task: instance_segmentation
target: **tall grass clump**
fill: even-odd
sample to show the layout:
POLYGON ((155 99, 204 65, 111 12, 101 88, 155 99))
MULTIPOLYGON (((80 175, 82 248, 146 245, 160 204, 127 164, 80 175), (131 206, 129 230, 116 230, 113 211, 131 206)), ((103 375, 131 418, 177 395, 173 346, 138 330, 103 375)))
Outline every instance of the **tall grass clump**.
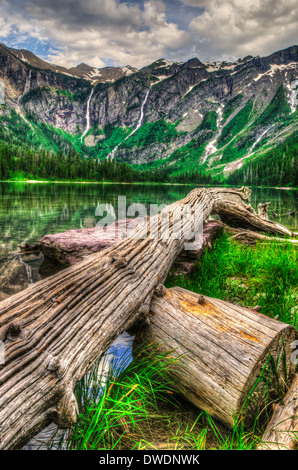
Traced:
POLYGON ((103 357, 77 385, 74 391, 79 408, 79 417, 74 427, 61 435, 57 443, 57 435, 52 435, 50 447, 69 450, 109 450, 132 449, 137 446, 143 434, 144 426, 152 419, 156 420, 165 418, 160 412, 162 402, 172 402, 175 407, 174 392, 168 370, 177 360, 165 353, 161 353, 156 345, 152 344, 139 349, 137 357, 128 364, 128 353, 124 356, 109 362, 109 357, 103 357))
POLYGON ((213 249, 208 249, 204 256, 199 262, 193 275, 187 278, 171 275, 167 281, 167 287, 178 285, 184 288, 207 296, 238 303, 248 307, 253 307, 258 304, 262 307, 262 313, 273 318, 278 316, 279 320, 298 327, 298 281, 297 258, 297 247, 289 243, 283 243, 274 241, 266 243, 259 242, 254 246, 241 245, 225 235, 221 235, 215 243, 213 249))

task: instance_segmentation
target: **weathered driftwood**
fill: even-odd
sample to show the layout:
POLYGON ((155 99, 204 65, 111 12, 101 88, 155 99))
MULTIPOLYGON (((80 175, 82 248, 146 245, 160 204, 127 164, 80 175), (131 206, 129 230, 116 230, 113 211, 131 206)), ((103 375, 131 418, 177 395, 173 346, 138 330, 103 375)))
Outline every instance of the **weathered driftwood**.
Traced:
MULTIPOLYGON (((148 312, 152 295, 156 286, 165 279, 174 260, 184 247, 185 238, 140 238, 148 232, 145 228, 138 238, 129 238, 102 252, 89 257, 84 261, 32 286, 20 293, 0 303, 0 339, 5 343, 5 364, 0 367, 0 445, 1 449, 18 448, 53 420, 59 427, 69 427, 76 421, 77 407, 73 392, 74 386, 120 334, 148 312)), ((174 203, 155 219, 159 228, 163 217, 170 211, 174 212, 187 203, 194 211, 199 205, 205 220, 213 209, 213 197, 207 189, 195 189, 184 200, 174 203)), ((197 230, 200 222, 192 217, 185 223, 185 231, 191 228, 197 230)), ((176 222, 172 218, 171 227, 176 222)))
POLYGON ((274 405, 274 412, 272 417, 266 428, 262 441, 258 448, 260 450, 295 450, 298 446, 298 374, 295 374, 294 378, 288 391, 281 403, 274 405))
POLYGON ((258 215, 262 218, 266 220, 269 220, 268 212, 268 208, 271 203, 271 201, 266 203, 261 204, 263 203, 258 204, 258 215))
MULTIPOLYGON (((147 228, 140 231, 137 238, 129 238, 106 250, 89 257, 84 261, 32 286, 0 303, 0 339, 5 343, 5 364, 0 366, 0 445, 2 449, 19 448, 34 435, 52 421, 63 427, 69 427, 76 421, 77 407, 73 392, 74 386, 119 335, 148 313, 152 296, 156 286, 164 281, 173 262, 184 247, 185 237, 155 238, 146 238, 147 228)), ((201 219, 193 219, 197 207, 205 221, 213 210, 224 211, 224 198, 230 208, 225 214, 236 207, 238 213, 250 213, 250 221, 254 217, 252 212, 240 207, 245 199, 246 190, 203 189, 194 189, 184 200, 174 203, 155 218, 158 234, 163 220, 169 212, 173 214, 187 204, 191 209, 191 218, 184 222, 185 234, 191 229, 197 231, 201 219)), ((178 223, 174 215, 171 219, 170 230, 178 223)))
POLYGON ((268 242, 273 243, 271 242, 284 243, 289 243, 293 245, 298 245, 298 239, 283 238, 277 237, 270 237, 260 233, 255 232, 250 230, 246 230, 238 228, 234 228, 224 225, 224 228, 227 233, 231 234, 233 239, 243 244, 251 245, 255 245, 257 241, 268 242))
POLYGON ((267 232, 283 236, 293 237, 295 234, 282 225, 269 220, 265 220, 259 215, 255 211, 251 206, 244 203, 244 201, 249 200, 251 192, 248 188, 242 188, 241 190, 235 189, 228 190, 223 188, 222 189, 210 190, 213 194, 215 199, 213 213, 218 214, 223 222, 232 227, 240 227, 252 230, 267 232))
POLYGON ((190 401, 201 409, 205 410, 228 426, 233 426, 237 415, 244 416, 247 424, 254 419, 256 407, 262 406, 262 401, 265 395, 266 380, 270 380, 270 386, 274 384, 275 376, 272 372, 273 361, 269 359, 270 355, 278 367, 276 372, 282 385, 284 382, 284 361, 279 359, 284 353, 289 375, 293 374, 295 366, 289 361, 292 351, 291 344, 297 337, 297 330, 293 327, 267 317, 256 311, 216 299, 206 297, 177 287, 171 289, 159 288, 159 295, 155 294, 150 307, 150 326, 141 330, 136 337, 136 344, 145 341, 156 341, 159 349, 170 350, 171 355, 180 359, 171 370, 176 388, 190 401), (259 384, 254 385, 259 378, 259 384))

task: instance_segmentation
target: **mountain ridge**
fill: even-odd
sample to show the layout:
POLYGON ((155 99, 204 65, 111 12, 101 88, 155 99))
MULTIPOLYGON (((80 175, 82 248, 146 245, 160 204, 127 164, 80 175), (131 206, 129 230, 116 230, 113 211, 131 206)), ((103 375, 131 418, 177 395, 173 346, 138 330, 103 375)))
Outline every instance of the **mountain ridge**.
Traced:
MULTIPOLYGON (((42 68, 47 66, 46 61, 35 62, 35 66, 25 61, 24 51, 17 52, 0 44, 0 78, 6 85, 6 108, 1 110, 2 120, 13 110, 28 126, 28 139, 31 144, 51 146, 65 150, 70 147, 83 156, 91 158, 115 158, 141 168, 166 168, 174 172, 199 170, 224 177, 241 168, 250 158, 282 143, 297 130, 298 45, 292 46, 264 57, 247 56, 234 62, 223 62, 203 63, 197 57, 181 63, 160 59, 139 70, 116 77, 114 67, 107 67, 105 79, 92 84, 91 76, 87 81, 85 72, 91 69, 84 63, 76 67, 84 76, 76 77, 65 72, 42 68)), ((9 129, 8 117, 5 129, 9 129)))

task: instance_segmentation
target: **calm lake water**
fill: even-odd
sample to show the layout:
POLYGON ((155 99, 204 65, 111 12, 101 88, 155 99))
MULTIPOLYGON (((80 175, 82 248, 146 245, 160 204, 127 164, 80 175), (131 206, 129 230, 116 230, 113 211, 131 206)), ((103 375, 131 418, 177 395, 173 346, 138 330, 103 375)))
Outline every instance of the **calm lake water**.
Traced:
MULTIPOLYGON (((96 206, 103 203, 112 204, 117 211, 118 203, 118 196, 126 196, 128 206, 132 203, 141 203, 149 207, 149 204, 168 204, 185 196, 196 186, 184 185, 149 185, 107 184, 19 183, 0 183, 0 240, 2 253, 15 250, 18 244, 26 242, 35 243, 45 234, 61 232, 71 229, 94 226, 99 219, 95 214, 96 206)), ((279 214, 296 210, 296 217, 284 216, 275 218, 275 220, 297 230, 298 222, 297 214, 298 210, 298 191, 294 190, 263 188, 253 188, 251 205, 256 208, 258 203, 271 201, 270 213, 275 212, 279 214)))
MULTIPOLYGON (((31 283, 54 272, 54 266, 46 264, 42 255, 21 255, 16 253, 18 245, 26 243, 35 244, 43 235, 61 232, 75 228, 94 227, 100 218, 94 215, 99 204, 112 204, 117 214, 118 204, 118 196, 126 196, 127 207, 133 203, 142 203, 149 209, 149 204, 169 204, 186 196, 196 186, 171 185, 89 184, 20 183, 0 183, 0 301, 27 287, 31 283)), ((281 215, 274 220, 298 232, 298 190, 253 188, 251 205, 256 209, 258 203, 271 201, 269 214, 271 219, 272 211, 281 215), (293 210, 297 211, 294 217, 284 214, 293 210)), ((131 348, 132 338, 125 334, 116 341, 107 354, 118 357, 122 355, 126 349, 131 348)), ((40 433, 41 444, 44 449, 50 430, 40 433)), ((26 445, 26 449, 35 449, 38 445, 35 440, 26 445)))

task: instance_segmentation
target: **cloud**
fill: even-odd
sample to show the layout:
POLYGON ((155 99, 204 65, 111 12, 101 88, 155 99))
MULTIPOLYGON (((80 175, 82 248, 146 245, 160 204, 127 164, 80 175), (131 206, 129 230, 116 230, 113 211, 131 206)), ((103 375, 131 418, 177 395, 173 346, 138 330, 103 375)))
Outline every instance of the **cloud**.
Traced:
POLYGON ((144 2, 143 9, 138 3, 124 3, 114 0, 87 0, 83 1, 69 0, 50 0, 25 0, 21 2, 17 0, 0 0, 7 19, 19 34, 27 33, 29 37, 46 38, 52 41, 56 52, 49 54, 49 59, 59 65, 71 67, 83 61, 97 67, 103 66, 108 62, 112 62, 116 65, 124 65, 129 64, 141 67, 186 45, 190 39, 189 32, 179 29, 177 24, 167 21, 165 3, 160 0, 148 0, 144 2), (15 15, 16 10, 21 13, 15 15))
POLYGON ((190 26, 193 35, 200 38, 197 48, 205 58, 214 59, 233 59, 247 55, 265 55, 280 49, 293 45, 297 37, 298 17, 297 0, 245 0, 211 0, 203 2, 195 0, 183 0, 184 3, 200 4, 205 3, 205 10, 203 14, 193 19, 190 26))
POLYGON ((184 60, 196 56, 205 61, 224 59, 235 59, 249 54, 256 55, 264 55, 294 44, 297 36, 298 17, 297 0, 130 0, 0 0, 0 38, 9 45, 32 48, 34 42, 34 52, 59 65, 71 67, 83 62, 98 67, 109 65, 132 65, 140 68, 162 57, 178 60, 184 60))

